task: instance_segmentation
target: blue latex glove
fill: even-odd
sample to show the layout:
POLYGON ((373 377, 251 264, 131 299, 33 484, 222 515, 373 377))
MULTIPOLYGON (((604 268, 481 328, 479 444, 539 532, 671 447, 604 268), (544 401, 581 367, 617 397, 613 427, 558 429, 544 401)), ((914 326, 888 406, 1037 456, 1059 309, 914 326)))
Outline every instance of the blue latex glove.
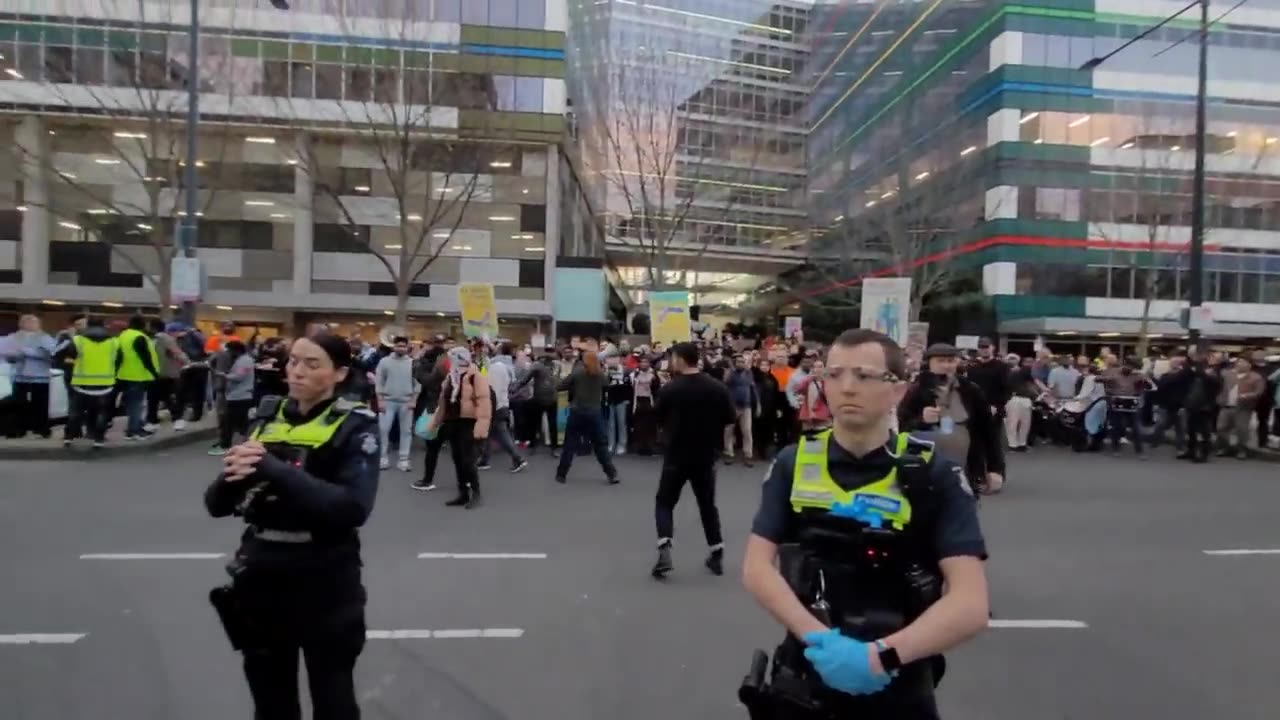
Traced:
POLYGON ((803 639, 808 646, 804 653, 828 687, 853 695, 861 695, 879 692, 889 685, 891 677, 882 671, 874 674, 870 666, 870 650, 867 644, 842 635, 838 630, 832 629, 827 631, 807 633, 803 639))

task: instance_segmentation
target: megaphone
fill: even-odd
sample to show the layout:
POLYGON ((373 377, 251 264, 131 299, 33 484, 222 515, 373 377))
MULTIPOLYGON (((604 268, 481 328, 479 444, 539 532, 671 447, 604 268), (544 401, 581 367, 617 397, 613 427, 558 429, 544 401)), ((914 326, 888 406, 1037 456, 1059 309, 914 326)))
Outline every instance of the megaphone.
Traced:
POLYGON ((403 326, 392 324, 384 326, 380 331, 379 336, 380 343, 384 346, 389 347, 394 346, 394 337, 408 337, 408 332, 403 326))

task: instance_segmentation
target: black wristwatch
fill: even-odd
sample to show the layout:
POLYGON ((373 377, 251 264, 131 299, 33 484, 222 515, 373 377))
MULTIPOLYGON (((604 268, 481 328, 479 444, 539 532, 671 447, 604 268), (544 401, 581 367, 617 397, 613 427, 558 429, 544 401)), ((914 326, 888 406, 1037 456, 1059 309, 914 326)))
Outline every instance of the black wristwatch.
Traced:
POLYGON ((879 652, 878 657, 884 671, 891 677, 897 677, 902 666, 900 658, 895 648, 889 646, 882 640, 877 640, 875 644, 879 652))

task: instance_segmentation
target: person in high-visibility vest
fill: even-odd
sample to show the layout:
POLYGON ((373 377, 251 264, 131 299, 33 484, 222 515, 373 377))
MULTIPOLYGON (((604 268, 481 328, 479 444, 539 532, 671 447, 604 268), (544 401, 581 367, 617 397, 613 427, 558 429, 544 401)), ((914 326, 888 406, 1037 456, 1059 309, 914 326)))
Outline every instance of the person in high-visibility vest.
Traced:
POLYGON ((145 333, 146 321, 144 317, 136 315, 130 319, 128 327, 121 332, 118 338, 120 360, 115 377, 121 386, 127 419, 125 440, 137 440, 148 437, 151 433, 144 428, 145 403, 149 387, 158 376, 158 358, 152 339, 145 333))
POLYGON ((63 444, 68 447, 74 440, 86 435, 92 440, 95 450, 104 447, 106 425, 111 416, 110 403, 116 381, 119 353, 118 341, 105 329, 102 318, 90 318, 85 321, 85 329, 71 337, 71 344, 65 355, 74 361, 71 375, 69 399, 69 416, 65 428, 63 444))

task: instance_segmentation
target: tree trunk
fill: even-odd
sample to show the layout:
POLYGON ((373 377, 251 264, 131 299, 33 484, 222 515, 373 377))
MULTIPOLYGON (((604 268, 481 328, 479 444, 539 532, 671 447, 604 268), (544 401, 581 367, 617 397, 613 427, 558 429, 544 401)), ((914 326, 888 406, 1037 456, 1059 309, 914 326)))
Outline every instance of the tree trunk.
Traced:
POLYGON ((1150 340, 1149 333, 1150 310, 1153 300, 1156 269, 1148 268, 1144 279, 1143 298, 1143 306, 1135 353, 1140 358, 1145 358, 1148 353, 1150 340))
POLYGON ((162 254, 156 285, 159 302, 159 310, 160 318, 167 323, 175 316, 172 307, 172 292, 171 287, 172 283, 170 259, 162 254))
POLYGON ((409 284, 397 282, 397 293, 394 320, 395 324, 402 328, 407 328, 408 318, 409 284))

